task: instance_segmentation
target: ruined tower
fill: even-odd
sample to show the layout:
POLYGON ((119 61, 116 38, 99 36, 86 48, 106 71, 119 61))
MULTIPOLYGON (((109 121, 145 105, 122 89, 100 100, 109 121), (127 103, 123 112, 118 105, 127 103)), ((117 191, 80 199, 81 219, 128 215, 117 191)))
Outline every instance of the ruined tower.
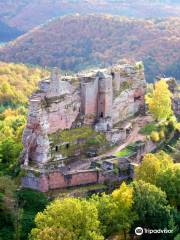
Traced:
POLYGON ((84 116, 85 123, 90 124, 94 123, 95 120, 97 115, 98 103, 98 77, 94 76, 88 76, 84 77, 81 77, 81 91, 80 89, 81 95, 81 112, 85 117, 84 116))
POLYGON ((52 97, 57 96, 59 95, 60 85, 60 74, 57 68, 53 68, 51 74, 50 82, 48 91, 47 96, 48 97, 52 97))
POLYGON ((98 96, 98 118, 103 118, 112 117, 112 77, 101 72, 98 72, 97 75, 99 79, 98 96))
POLYGON ((95 75, 98 77, 98 93, 97 106, 98 106, 97 110, 97 114, 95 127, 96 131, 107 131, 111 129, 112 127, 112 103, 113 97, 112 80, 112 76, 103 72, 99 72, 95 75))

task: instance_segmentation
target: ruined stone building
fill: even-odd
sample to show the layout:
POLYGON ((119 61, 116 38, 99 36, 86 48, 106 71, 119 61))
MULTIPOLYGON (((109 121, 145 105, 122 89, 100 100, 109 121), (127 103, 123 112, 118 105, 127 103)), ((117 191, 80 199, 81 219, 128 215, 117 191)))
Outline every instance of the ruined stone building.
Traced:
POLYGON ((29 111, 27 123, 23 136, 24 152, 23 160, 26 165, 31 161, 42 164, 51 160, 51 156, 49 154, 49 142, 48 135, 57 131, 74 127, 79 127, 85 124, 91 125, 93 127, 98 131, 110 131, 115 124, 132 116, 137 113, 144 104, 145 82, 143 67, 128 65, 118 65, 109 69, 105 69, 90 73, 78 76, 79 82, 78 86, 76 86, 70 82, 68 78, 59 76, 58 70, 53 71, 50 79, 46 80, 42 80, 39 84, 39 90, 30 97, 29 111))
MULTIPOLYGON (((60 132, 66 129, 75 129, 84 126, 89 126, 97 132, 101 132, 105 134, 108 141, 114 144, 123 139, 125 132, 118 123, 122 122, 143 110, 144 106, 144 96, 146 88, 146 84, 143 65, 140 63, 132 64, 118 64, 107 69, 101 69, 87 73, 81 73, 72 77, 60 75, 57 69, 53 69, 50 79, 42 80, 39 84, 39 88, 31 97, 29 103, 29 110, 27 124, 23 134, 23 141, 24 149, 22 155, 22 162, 26 169, 30 169, 34 166, 47 174, 44 166, 54 161, 61 163, 64 158, 63 154, 59 150, 59 145, 52 146, 50 136, 56 132, 60 132), (56 158, 52 157, 52 152, 55 152, 56 158)), ((33 183, 27 183, 31 179, 26 176, 23 185, 32 187, 33 183)), ((39 189, 39 181, 34 188, 39 189)), ((66 147, 69 148, 69 142, 65 142, 66 147)))

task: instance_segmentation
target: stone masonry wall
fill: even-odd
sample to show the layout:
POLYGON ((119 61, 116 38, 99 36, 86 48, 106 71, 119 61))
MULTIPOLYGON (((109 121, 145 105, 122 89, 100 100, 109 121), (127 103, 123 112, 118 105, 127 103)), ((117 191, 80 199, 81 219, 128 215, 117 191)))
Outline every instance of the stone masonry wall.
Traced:
POLYGON ((146 84, 143 65, 139 64, 131 65, 127 64, 114 66, 111 71, 113 75, 114 81, 114 97, 112 111, 112 118, 113 124, 118 123, 116 122, 122 121, 132 116, 139 111, 140 108, 145 104, 144 101, 144 97, 146 89, 146 84))
POLYGON ((47 174, 43 174, 38 177, 37 177, 32 173, 28 173, 28 175, 23 177, 22 178, 22 186, 38 190, 44 192, 55 189, 58 189, 70 187, 84 185, 100 183, 104 182, 106 178, 103 175, 103 174, 98 171, 94 169, 95 170, 84 170, 76 172, 69 172, 68 174, 64 174, 59 171, 54 171, 47 174))
POLYGON ((66 95, 61 98, 55 100, 53 99, 47 99, 48 105, 46 108, 47 113, 48 115, 49 129, 49 133, 53 133, 61 129, 67 129, 71 128, 72 124, 76 119, 79 113, 80 105, 80 98, 77 91, 71 94, 73 95, 66 95))

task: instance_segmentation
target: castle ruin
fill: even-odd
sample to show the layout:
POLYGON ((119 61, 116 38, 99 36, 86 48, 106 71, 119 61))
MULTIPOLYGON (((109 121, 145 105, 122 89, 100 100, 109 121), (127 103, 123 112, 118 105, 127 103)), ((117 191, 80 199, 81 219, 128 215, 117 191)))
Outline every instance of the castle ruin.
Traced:
MULTIPOLYGON (((126 139, 126 133, 119 123, 122 123, 128 119, 143 111, 145 106, 144 99, 146 88, 146 83, 144 73, 144 68, 142 63, 135 63, 133 64, 118 64, 110 68, 94 70, 88 73, 80 73, 73 77, 60 75, 57 69, 53 69, 50 79, 42 80, 39 84, 39 88, 31 97, 29 103, 29 110, 27 124, 23 134, 23 141, 24 149, 22 155, 22 162, 23 166, 26 170, 39 169, 41 173, 47 175, 46 165, 50 166, 54 160, 59 166, 64 167, 63 161, 65 157, 59 148, 59 145, 52 145, 50 135, 64 130, 80 128, 84 126, 88 126, 96 132, 103 133, 111 144, 115 144, 126 139), (56 157, 51 152, 55 153, 56 157)), ((34 188, 40 189, 38 182, 36 188, 31 181, 33 176, 25 177, 22 185, 34 188)), ((69 143, 65 142, 66 146, 68 149, 69 143)), ((53 171, 57 171, 56 166, 53 171)))

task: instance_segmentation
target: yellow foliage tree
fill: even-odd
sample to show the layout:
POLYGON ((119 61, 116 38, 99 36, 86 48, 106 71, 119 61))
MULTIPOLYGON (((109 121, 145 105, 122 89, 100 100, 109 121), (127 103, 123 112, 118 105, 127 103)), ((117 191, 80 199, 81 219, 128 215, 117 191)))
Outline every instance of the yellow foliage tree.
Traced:
POLYGON ((151 134, 151 140, 154 142, 158 142, 160 139, 159 133, 157 131, 153 131, 151 134))
POLYGON ((161 138, 162 140, 165 136, 165 134, 163 130, 162 129, 159 133, 160 140, 161 138))
POLYGON ((126 185, 126 183, 122 183, 119 189, 114 190, 112 194, 113 201, 115 202, 115 208, 113 209, 114 213, 114 217, 113 219, 115 227, 116 225, 115 232, 119 235, 121 235, 121 231, 122 233, 123 231, 124 239, 127 239, 127 234, 136 218, 137 217, 135 213, 132 208, 133 204, 133 188, 130 186, 126 185))
POLYGON ((1 81, 0 90, 0 104, 8 103, 15 104, 24 104, 28 102, 28 98, 35 89, 36 89, 38 81, 43 78, 48 76, 49 75, 48 71, 35 67, 27 67, 26 65, 22 64, 6 63, 0 62, 0 83, 1 81))
POLYGON ((169 91, 168 86, 168 85, 163 79, 155 83, 155 85, 152 91, 146 95, 146 102, 148 106, 149 110, 152 114, 155 120, 159 121, 161 120, 165 120, 171 116, 172 114, 172 100, 171 102, 172 93, 169 91))
POLYGON ((105 238, 101 234, 99 228, 100 223, 98 219, 98 212, 95 205, 93 203, 86 200, 74 198, 67 198, 63 199, 58 199, 51 203, 44 212, 38 213, 35 220, 36 228, 32 229, 30 239, 33 240, 82 240, 102 240, 105 238))
POLYGON ((173 165, 173 161, 171 157, 169 155, 162 151, 158 152, 160 153, 151 154, 153 153, 147 154, 145 155, 143 159, 142 164, 135 169, 135 178, 138 180, 142 180, 156 185, 159 174, 163 171, 172 167, 173 165))

